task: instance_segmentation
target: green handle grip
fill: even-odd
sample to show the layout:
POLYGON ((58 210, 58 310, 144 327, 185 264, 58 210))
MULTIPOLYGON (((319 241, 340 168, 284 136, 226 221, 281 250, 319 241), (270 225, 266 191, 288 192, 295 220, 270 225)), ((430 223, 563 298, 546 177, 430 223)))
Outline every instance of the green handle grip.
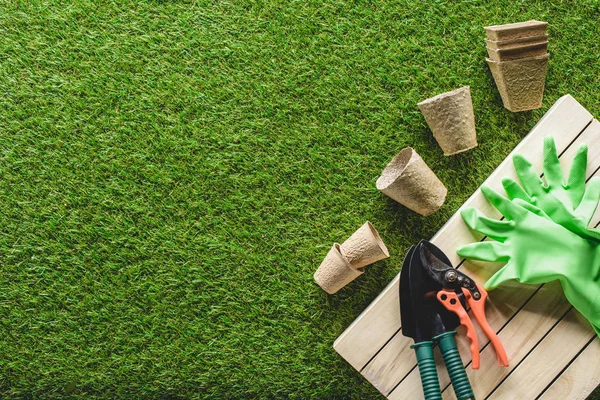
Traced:
POLYGON ((415 349, 417 359, 425 400, 442 400, 441 391, 432 347, 433 343, 432 341, 423 341, 425 342, 420 342, 413 345, 410 347, 415 349))
POLYGON ((471 386, 463 365, 454 337, 456 331, 449 331, 435 337, 434 340, 438 341, 441 352, 453 386, 456 395, 459 400, 475 399, 471 386))

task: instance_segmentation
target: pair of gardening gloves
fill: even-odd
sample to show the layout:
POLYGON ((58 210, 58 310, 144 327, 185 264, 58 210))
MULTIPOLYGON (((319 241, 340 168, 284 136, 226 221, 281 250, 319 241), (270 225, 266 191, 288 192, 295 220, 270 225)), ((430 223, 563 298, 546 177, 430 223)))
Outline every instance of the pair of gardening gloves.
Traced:
POLYGON ((492 289, 509 280, 530 284, 541 284, 559 279, 567 300, 590 321, 596 333, 600 336, 600 230, 588 227, 600 200, 600 178, 591 178, 586 187, 587 146, 582 145, 575 156, 568 178, 565 183, 553 138, 546 137, 544 143, 544 183, 529 161, 517 154, 513 157, 514 166, 522 186, 510 178, 505 178, 502 183, 509 198, 502 196, 487 186, 480 187, 489 202, 506 218, 502 220, 490 219, 475 209, 465 209, 460 213, 469 228, 493 239, 467 245, 458 249, 457 253, 463 258, 507 263, 484 284, 485 289, 492 289))

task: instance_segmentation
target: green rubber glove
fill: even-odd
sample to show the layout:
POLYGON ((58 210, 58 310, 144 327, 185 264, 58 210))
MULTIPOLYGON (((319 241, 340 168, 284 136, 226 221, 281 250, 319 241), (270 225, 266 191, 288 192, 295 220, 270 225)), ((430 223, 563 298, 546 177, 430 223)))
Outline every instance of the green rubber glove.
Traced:
POLYGON ((565 184, 553 137, 547 136, 544 142, 544 164, 543 171, 547 185, 545 185, 531 163, 518 153, 513 158, 514 167, 523 187, 512 179, 508 178, 503 179, 502 183, 510 200, 520 199, 539 208, 555 222, 575 233, 586 238, 600 241, 600 230, 588 228, 590 222, 598 205, 600 198, 600 178, 596 177, 592 178, 586 188, 587 146, 581 145, 574 158, 567 182, 565 184))
POLYGON ((600 242, 586 239, 552 221, 548 215, 538 208, 518 198, 512 201, 500 195, 485 185, 480 189, 490 202, 507 219, 503 221, 488 218, 475 209, 466 209, 461 212, 463 219, 470 228, 494 240, 469 244, 458 249, 456 253, 465 258, 486 261, 507 263, 486 282, 485 289, 493 289, 506 281, 514 279, 521 283, 540 284, 556 280, 560 281, 565 295, 569 302, 589 320, 596 332, 600 337, 600 242))

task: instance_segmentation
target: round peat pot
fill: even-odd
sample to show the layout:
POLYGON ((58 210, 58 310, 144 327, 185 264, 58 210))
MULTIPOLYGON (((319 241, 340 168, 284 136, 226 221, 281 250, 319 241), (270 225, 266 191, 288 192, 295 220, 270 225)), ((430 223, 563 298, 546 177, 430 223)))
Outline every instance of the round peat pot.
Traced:
POLYGON ((444 93, 423 101, 418 104, 421 111, 436 140, 446 156, 454 155, 471 149, 477 146, 475 122, 472 102, 469 85, 449 92, 444 93))
POLYGON ((430 215, 439 209, 443 204, 448 191, 443 184, 417 153, 414 149, 409 147, 404 149, 397 155, 392 160, 385 168, 376 183, 377 189, 396 201, 408 208, 424 216, 430 215))
POLYGON ((351 266, 355 268, 361 268, 378 261, 389 257, 389 252, 378 233, 372 224, 367 221, 349 238, 341 245, 342 251, 351 266))
POLYGON ((319 286, 329 294, 334 294, 363 273, 363 271, 356 268, 352 267, 342 252, 341 247, 338 243, 335 243, 317 270, 314 274, 314 279, 319 286))

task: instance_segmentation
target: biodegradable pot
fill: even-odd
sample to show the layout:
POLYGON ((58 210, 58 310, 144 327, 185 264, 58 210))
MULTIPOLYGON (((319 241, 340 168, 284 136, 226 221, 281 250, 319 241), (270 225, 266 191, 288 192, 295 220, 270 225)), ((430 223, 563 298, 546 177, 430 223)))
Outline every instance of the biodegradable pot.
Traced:
POLYGON ((548 40, 544 42, 542 42, 520 47, 515 47, 507 49, 492 49, 487 46, 487 51, 490 59, 496 61, 509 61, 527 58, 543 56, 547 53, 548 40))
POLYGON ((545 79, 548 65, 549 55, 547 54, 543 56, 511 61, 498 62, 490 59, 486 59, 491 71, 503 101, 504 107, 511 111, 515 112, 536 109, 540 107, 542 103, 545 83, 545 79))
POLYGON ((363 271, 352 267, 342 252, 341 246, 337 243, 335 243, 317 270, 314 274, 314 279, 319 286, 329 294, 334 294, 363 273, 363 271))
POLYGON ((530 21, 500 25, 490 26, 484 27, 486 33, 487 39, 496 41, 509 40, 528 37, 541 36, 546 34, 546 30, 548 23, 542 21, 530 20, 530 21))
POLYGON ((385 194, 406 207, 424 216, 428 216, 436 211, 443 205, 447 192, 447 190, 443 184, 417 153, 409 147, 404 149, 397 155, 392 160, 385 168, 376 183, 376 187, 385 194))
POLYGON ((497 41, 486 39, 486 45, 488 48, 497 50, 504 49, 509 49, 520 48, 520 47, 538 44, 548 41, 548 34, 544 34, 544 35, 513 39, 507 40, 497 41))
POLYGON ((435 96, 420 103, 418 105, 435 138, 446 156, 454 155, 471 149, 477 146, 475 123, 472 102, 469 85, 461 88, 435 96))
POLYGON ((367 221, 349 238, 341 245, 342 251, 351 266, 358 269, 383 259, 389 258, 389 253, 387 248, 380 237, 378 233, 371 223, 367 221))

